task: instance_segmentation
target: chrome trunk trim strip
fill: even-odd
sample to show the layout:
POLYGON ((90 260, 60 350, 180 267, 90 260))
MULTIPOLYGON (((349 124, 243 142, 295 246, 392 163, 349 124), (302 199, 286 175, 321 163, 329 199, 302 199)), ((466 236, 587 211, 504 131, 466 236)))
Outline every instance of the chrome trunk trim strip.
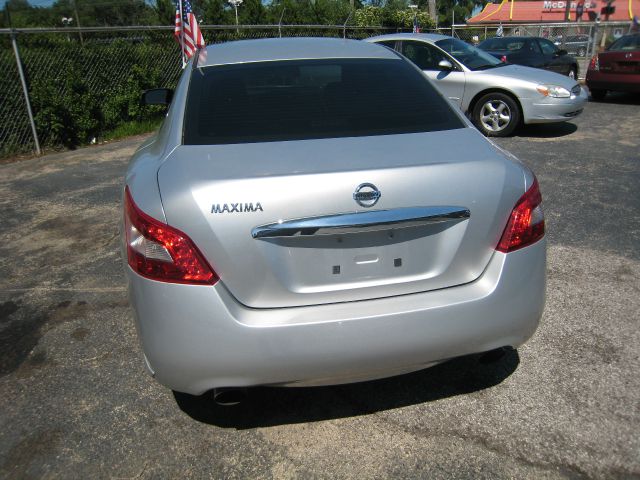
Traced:
POLYGON ((352 234, 400 228, 416 227, 446 222, 456 222, 470 218, 470 212, 467 208, 456 206, 419 206, 405 208, 349 213, 277 221, 279 222, 258 226, 252 229, 252 237, 257 239, 268 238, 321 235, 352 234))

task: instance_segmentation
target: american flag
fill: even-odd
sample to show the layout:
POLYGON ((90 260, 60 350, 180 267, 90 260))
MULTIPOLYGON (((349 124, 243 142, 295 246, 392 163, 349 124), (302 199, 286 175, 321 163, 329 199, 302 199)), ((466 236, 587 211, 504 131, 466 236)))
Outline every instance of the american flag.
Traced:
POLYGON ((204 39, 199 27, 195 16, 192 11, 191 5, 189 0, 182 0, 182 19, 180 15, 180 1, 176 2, 176 11, 174 35, 177 40, 183 47, 183 51, 188 59, 195 53, 197 49, 205 46, 204 39))
POLYGON ((421 33, 421 29, 418 20, 417 15, 414 15, 413 22, 413 33, 421 33))

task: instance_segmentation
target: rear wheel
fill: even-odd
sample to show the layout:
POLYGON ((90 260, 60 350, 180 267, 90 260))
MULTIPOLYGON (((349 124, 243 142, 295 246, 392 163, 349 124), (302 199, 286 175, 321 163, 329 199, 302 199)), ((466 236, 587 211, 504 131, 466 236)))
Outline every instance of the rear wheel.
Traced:
POLYGON ((580 47, 580 48, 577 53, 577 56, 582 57, 584 57, 586 54, 586 49, 584 47, 580 47))
POLYGON ((520 121, 521 113, 518 105, 513 98, 505 94, 497 92, 493 92, 485 95, 478 100, 474 107, 472 114, 473 122, 480 131, 487 136, 503 137, 511 134, 515 129, 520 121))
POLYGON ((590 94, 592 99, 596 101, 600 101, 604 99, 606 95, 607 91, 605 90, 594 89, 590 89, 590 94))

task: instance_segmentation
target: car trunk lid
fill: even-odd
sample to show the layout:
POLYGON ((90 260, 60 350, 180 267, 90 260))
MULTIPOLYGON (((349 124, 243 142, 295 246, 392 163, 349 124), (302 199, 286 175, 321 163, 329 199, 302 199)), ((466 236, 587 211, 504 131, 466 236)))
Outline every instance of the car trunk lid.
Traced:
POLYGON ((157 174, 167 222, 190 236, 219 275, 223 284, 239 302, 256 309, 362 300, 441 289, 473 281, 479 277, 493 253, 514 203, 525 190, 522 169, 507 159, 473 129, 467 128, 441 132, 297 141, 205 146, 179 146, 165 161, 157 174))
POLYGON ((599 54, 598 58, 600 71, 604 72, 620 74, 640 74, 640 51, 607 51, 599 54))

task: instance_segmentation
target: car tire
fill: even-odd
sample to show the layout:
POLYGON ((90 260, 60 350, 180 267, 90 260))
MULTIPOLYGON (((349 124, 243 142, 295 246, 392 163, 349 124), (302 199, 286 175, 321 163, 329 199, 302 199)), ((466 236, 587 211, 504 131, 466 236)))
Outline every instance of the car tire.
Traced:
POLYGON ((574 80, 577 80, 577 69, 576 67, 572 67, 569 69, 568 76, 568 77, 574 80))
POLYGON ((579 57, 583 57, 586 56, 586 49, 583 47, 581 47, 577 52, 577 56, 579 57))
POLYGON ((591 97, 594 101, 602 101, 605 97, 607 93, 607 91, 606 90, 594 89, 590 89, 590 93, 591 97))
POLYGON ((498 92, 492 92, 481 97, 475 104, 472 113, 472 120, 475 125, 485 136, 500 137, 509 136, 519 124, 521 117, 520 107, 512 97, 506 94, 498 92))

